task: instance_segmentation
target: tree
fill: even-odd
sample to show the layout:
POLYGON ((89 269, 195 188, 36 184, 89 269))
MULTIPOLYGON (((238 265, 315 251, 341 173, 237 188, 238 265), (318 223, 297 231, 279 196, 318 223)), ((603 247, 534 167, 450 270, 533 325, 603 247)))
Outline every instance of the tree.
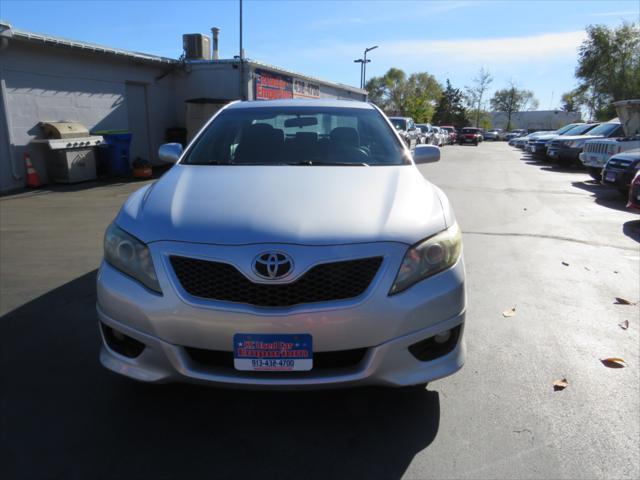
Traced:
POLYGON ((510 131, 512 114, 519 111, 537 108, 538 102, 535 98, 533 92, 526 90, 520 89, 511 81, 509 86, 503 89, 497 90, 490 101, 491 107, 494 111, 503 112, 507 114, 507 122, 506 129, 510 131))
POLYGON ((446 87, 438 103, 433 120, 440 125, 447 125, 464 126, 468 125, 466 111, 463 103, 464 97, 460 89, 454 88, 451 84, 449 78, 446 81, 446 87))
POLYGON ((423 123, 430 122, 434 114, 436 102, 442 96, 442 88, 433 76, 425 72, 411 74, 409 77, 404 88, 404 96, 402 100, 402 108, 403 114, 411 117, 418 123, 423 123))
POLYGON ((618 27, 609 27, 602 25, 592 25, 587 27, 587 37, 579 48, 578 63, 575 74, 579 82, 578 87, 572 92, 575 98, 580 100, 581 105, 589 110, 592 118, 607 119, 615 115, 615 110, 611 103, 615 101, 640 97, 640 28, 634 23, 624 23, 618 27))
POLYGON ((475 126, 478 127, 480 122, 480 117, 483 98, 489 86, 493 80, 488 70, 481 68, 477 77, 473 79, 473 86, 465 86, 467 97, 467 101, 470 107, 476 111, 475 119, 475 126))
POLYGON ((561 110, 568 112, 578 112, 579 108, 580 100, 574 90, 563 94, 562 93, 561 100, 561 110))
POLYGON ((367 82, 366 87, 370 101, 376 104, 388 114, 410 116, 418 123, 429 122, 433 115, 436 103, 442 93, 442 88, 433 76, 425 72, 411 74, 408 79, 404 71, 396 68, 391 68, 381 77, 373 77, 367 82))

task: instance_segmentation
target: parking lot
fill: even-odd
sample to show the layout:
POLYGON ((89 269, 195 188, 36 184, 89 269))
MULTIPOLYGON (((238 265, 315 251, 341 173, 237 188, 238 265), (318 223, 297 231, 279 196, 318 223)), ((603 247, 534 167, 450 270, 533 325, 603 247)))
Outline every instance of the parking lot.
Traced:
POLYGON ((554 169, 501 142, 484 142, 477 146, 445 146, 440 162, 419 167, 426 177, 445 190, 462 226, 468 283, 467 364, 457 375, 431 383, 425 391, 365 389, 312 392, 259 392, 224 390, 184 385, 154 386, 134 383, 105 371, 98 363, 99 340, 95 311, 95 273, 101 257, 102 233, 122 202, 141 183, 87 184, 0 197, 0 476, 7 478, 172 478, 177 477, 388 478, 639 478, 639 307, 616 304, 616 296, 638 303, 640 270, 640 219, 625 208, 626 201, 576 169, 554 169), (626 368, 608 369, 599 360, 608 357, 622 357, 626 368), (555 392, 551 383, 564 377, 568 388, 555 392), (502 312, 515 307, 515 316, 503 317, 502 312), (617 324, 629 320, 627 331, 617 324))

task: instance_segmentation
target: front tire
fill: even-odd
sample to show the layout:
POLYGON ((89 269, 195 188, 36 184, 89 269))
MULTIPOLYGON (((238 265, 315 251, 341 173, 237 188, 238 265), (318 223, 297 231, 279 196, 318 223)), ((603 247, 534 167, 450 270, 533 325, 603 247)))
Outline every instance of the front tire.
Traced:
POLYGON ((589 174, 593 179, 597 181, 601 181, 602 179, 601 169, 599 169, 595 167, 588 167, 588 170, 587 168, 589 174))

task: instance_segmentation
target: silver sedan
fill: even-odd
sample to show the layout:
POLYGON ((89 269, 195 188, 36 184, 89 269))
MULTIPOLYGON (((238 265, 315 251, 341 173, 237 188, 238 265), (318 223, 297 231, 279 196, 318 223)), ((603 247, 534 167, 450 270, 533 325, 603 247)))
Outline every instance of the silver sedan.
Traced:
POLYGON ((292 100, 232 103, 217 113, 183 152, 180 144, 167 144, 160 148, 160 158, 176 164, 160 179, 132 194, 105 233, 104 258, 99 271, 97 308, 103 343, 100 358, 103 365, 116 373, 144 382, 186 381, 233 387, 302 388, 365 385, 406 386, 421 384, 455 373, 464 363, 465 278, 460 230, 445 194, 422 177, 415 164, 439 160, 439 148, 419 144, 412 156, 384 114, 371 104, 361 102, 292 100))

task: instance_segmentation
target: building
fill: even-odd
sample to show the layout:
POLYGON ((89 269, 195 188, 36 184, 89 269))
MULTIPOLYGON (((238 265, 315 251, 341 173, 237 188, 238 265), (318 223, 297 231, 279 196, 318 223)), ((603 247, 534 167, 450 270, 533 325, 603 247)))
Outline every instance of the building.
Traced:
MULTIPOLYGON (((532 111, 516 112, 512 113, 510 129, 545 130, 555 130, 567 124, 581 121, 581 114, 574 112, 567 112, 559 110, 549 110, 547 111, 532 111)), ((508 118, 507 114, 503 112, 490 112, 491 124, 493 128, 507 129, 508 118)))
POLYGON ((185 127, 191 139, 205 120, 224 104, 237 99, 256 100, 272 98, 306 98, 367 99, 365 90, 318 79, 248 59, 217 59, 217 30, 214 34, 214 50, 184 59, 173 59, 113 48, 18 30, 6 23, 0 24, 0 192, 16 189, 25 185, 24 153, 29 152, 35 167, 43 180, 47 182, 46 155, 33 141, 41 135, 40 122, 59 121, 73 121, 83 123, 90 131, 109 130, 126 130, 132 132, 131 158, 141 157, 156 164, 158 146, 165 142, 167 128, 185 127))

